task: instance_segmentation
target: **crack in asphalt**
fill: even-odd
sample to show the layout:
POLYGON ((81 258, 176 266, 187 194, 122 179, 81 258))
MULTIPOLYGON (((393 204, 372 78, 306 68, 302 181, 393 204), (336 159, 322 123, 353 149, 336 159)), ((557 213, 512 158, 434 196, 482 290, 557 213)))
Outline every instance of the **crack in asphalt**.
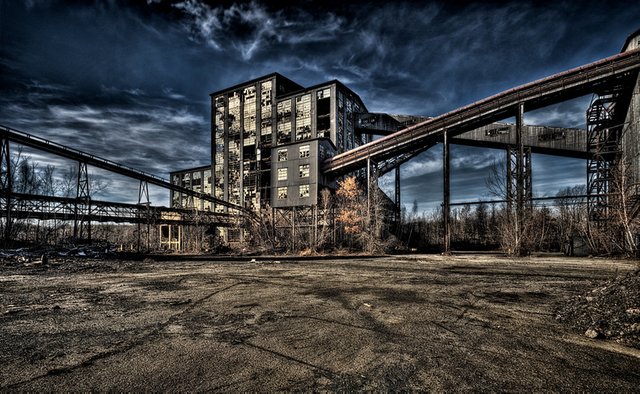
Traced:
POLYGON ((44 373, 23 381, 14 383, 0 388, 4 389, 15 389, 22 385, 27 384, 46 377, 60 375, 70 373, 76 370, 90 366, 95 362, 133 349, 144 344, 152 337, 156 335, 182 315, 191 311, 195 308, 219 293, 226 291, 234 287, 248 283, 247 282, 238 282, 213 292, 195 301, 183 310, 171 316, 164 322, 156 324, 154 328, 150 331, 126 345, 121 347, 96 354, 81 362, 75 365, 51 369, 44 373))

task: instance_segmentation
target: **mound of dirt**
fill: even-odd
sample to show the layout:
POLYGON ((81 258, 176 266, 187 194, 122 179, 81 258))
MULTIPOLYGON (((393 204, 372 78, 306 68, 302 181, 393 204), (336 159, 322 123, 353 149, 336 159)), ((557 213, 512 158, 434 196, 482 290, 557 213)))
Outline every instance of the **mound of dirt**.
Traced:
POLYGON ((585 294, 569 299, 567 303, 559 307, 556 311, 556 320, 563 321, 586 336, 592 338, 610 339, 622 344, 640 349, 640 269, 608 281, 602 285, 585 294))

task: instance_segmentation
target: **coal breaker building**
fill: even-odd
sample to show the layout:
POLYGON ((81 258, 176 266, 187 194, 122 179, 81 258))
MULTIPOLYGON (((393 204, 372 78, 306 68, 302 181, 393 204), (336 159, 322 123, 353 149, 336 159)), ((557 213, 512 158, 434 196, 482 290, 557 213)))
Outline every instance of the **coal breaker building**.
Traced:
MULTIPOLYGON (((371 141, 371 134, 356 127, 359 118, 357 114, 366 113, 367 109, 358 95, 339 81, 335 80, 305 88, 276 72, 211 94, 212 126, 212 165, 173 172, 171 176, 172 183, 201 192, 257 212, 271 208, 277 225, 290 228, 297 222, 296 228, 314 227, 318 220, 316 208, 321 190, 325 188, 335 189, 335 181, 323 177, 320 167, 322 162, 338 153, 347 151, 371 141)), ((227 208, 210 202, 192 198, 172 191, 170 206, 224 212, 227 208)), ((229 242, 240 240, 243 235, 239 229, 229 229, 223 233, 229 242)))

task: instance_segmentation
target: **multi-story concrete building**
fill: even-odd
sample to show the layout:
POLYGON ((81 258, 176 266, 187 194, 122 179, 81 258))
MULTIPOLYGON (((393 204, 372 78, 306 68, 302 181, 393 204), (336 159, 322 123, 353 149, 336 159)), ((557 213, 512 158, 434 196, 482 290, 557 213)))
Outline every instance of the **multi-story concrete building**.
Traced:
MULTIPOLYGON (((324 179, 319 170, 320 163, 327 158, 358 146, 371 140, 371 135, 356 132, 356 114, 368 112, 360 97, 342 83, 336 80, 305 88, 278 73, 274 73, 215 92, 211 94, 212 116, 212 165, 203 167, 178 171, 171 173, 172 182, 257 211, 266 207, 278 208, 308 207, 317 206, 321 189, 333 186, 330 180, 324 179)), ((171 207, 189 207, 192 203, 195 208, 222 212, 227 208, 212 205, 208 202, 188 199, 178 193, 171 193, 171 207)))

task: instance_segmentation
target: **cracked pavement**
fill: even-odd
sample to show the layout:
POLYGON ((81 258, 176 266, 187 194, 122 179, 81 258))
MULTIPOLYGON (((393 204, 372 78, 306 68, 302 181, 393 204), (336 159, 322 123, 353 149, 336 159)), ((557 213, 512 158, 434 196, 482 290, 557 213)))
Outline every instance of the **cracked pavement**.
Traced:
POLYGON ((559 303, 635 266, 631 262, 546 256, 514 260, 496 255, 466 255, 452 256, 427 255, 353 259, 257 261, 182 261, 142 262, 80 259, 49 262, 46 266, 0 265, 0 391, 105 391, 352 391, 356 390, 505 391, 636 391, 640 384, 640 351, 611 342, 587 339, 554 320, 553 310, 559 303))

